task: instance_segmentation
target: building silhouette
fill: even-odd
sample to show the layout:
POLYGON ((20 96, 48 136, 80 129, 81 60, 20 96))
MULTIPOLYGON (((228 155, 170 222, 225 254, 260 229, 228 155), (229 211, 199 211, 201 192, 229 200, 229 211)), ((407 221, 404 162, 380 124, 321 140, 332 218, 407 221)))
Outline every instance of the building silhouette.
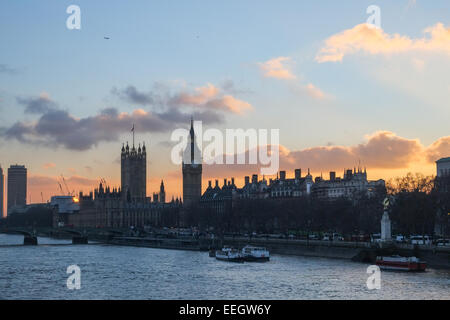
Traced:
POLYGON ((0 218, 3 217, 4 203, 4 176, 2 167, 0 165, 0 218))
POLYGON ((448 158, 442 158, 436 161, 437 178, 438 177, 450 176, 450 157, 446 157, 448 158))
POLYGON ((164 185, 164 183, 162 179, 161 182, 159 196, 159 202, 164 203, 166 202, 166 195, 164 185))
POLYGON ((133 144, 131 149, 128 144, 122 146, 121 155, 121 191, 122 199, 129 202, 134 201, 143 201, 146 197, 146 178, 147 174, 146 161, 146 148, 144 143, 141 149, 141 144, 136 150, 134 143, 134 125, 133 128, 133 144))
POLYGON ((8 175, 7 179, 8 183, 7 188, 7 209, 8 215, 16 207, 22 206, 26 206, 27 184, 27 170, 24 165, 11 165, 8 169, 8 175))
POLYGON ((166 202, 165 183, 161 181, 159 193, 153 193, 153 198, 146 196, 146 149, 144 144, 136 149, 134 145, 130 148, 128 144, 122 146, 121 155, 121 188, 111 187, 101 182, 98 187, 87 195, 80 192, 76 204, 80 210, 73 212, 62 211, 60 206, 53 205, 53 227, 70 225, 76 227, 98 227, 137 228, 175 226, 179 226, 179 214, 182 204, 181 200, 172 198, 172 202, 166 202))
POLYGON ((201 186, 202 180, 202 163, 201 152, 198 147, 195 140, 195 134, 193 126, 193 121, 191 118, 191 125, 189 137, 189 141, 183 155, 182 171, 183 179, 183 203, 186 208, 198 205, 200 201, 202 188, 201 186))

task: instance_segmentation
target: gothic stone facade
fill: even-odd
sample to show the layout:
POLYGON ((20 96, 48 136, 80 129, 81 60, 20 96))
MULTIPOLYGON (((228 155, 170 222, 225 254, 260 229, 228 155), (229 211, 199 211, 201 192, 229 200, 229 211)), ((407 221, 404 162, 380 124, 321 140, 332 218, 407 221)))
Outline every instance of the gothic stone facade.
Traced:
POLYGON ((195 135, 193 125, 193 121, 191 120, 190 136, 190 140, 184 152, 183 157, 182 169, 183 181, 183 205, 187 208, 198 205, 200 201, 202 186, 201 188, 202 180, 202 164, 201 153, 195 141, 195 135))
POLYGON ((141 150, 140 144, 137 150, 134 145, 130 149, 127 142, 126 147, 122 145, 121 156, 121 181, 122 199, 129 201, 143 201, 146 197, 146 178, 147 174, 146 163, 146 149, 144 144, 141 150))

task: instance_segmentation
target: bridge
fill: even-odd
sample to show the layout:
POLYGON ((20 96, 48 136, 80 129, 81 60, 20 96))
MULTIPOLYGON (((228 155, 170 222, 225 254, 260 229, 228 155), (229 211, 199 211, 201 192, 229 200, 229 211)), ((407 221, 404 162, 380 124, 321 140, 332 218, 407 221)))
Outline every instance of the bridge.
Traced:
POLYGON ((0 233, 9 234, 20 234, 24 236, 23 245, 38 245, 38 235, 46 237, 65 238, 71 238, 74 245, 79 244, 88 244, 88 238, 99 241, 103 240, 107 241, 124 234, 124 230, 112 229, 107 229, 85 228, 80 229, 68 228, 0 228, 0 233))
POLYGON ((11 229, 9 230, 3 231, 3 233, 12 234, 20 234, 24 235, 24 240, 23 244, 26 245, 36 245, 38 244, 36 232, 34 231, 30 231, 19 229, 11 229))

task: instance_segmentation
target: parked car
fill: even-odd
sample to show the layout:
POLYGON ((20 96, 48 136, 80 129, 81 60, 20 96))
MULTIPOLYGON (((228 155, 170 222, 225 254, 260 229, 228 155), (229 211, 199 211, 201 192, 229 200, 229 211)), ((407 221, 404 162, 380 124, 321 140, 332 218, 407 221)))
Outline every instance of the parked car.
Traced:
POLYGON ((419 235, 414 235, 410 237, 410 242, 411 244, 424 245, 430 245, 432 242, 431 237, 430 237, 426 235, 423 236, 419 235))
POLYGON ((351 241, 360 242, 369 242, 371 241, 371 237, 368 235, 352 235, 351 237, 351 241))
POLYGON ((439 239, 436 241, 436 245, 439 247, 450 247, 450 239, 439 239))
POLYGON ((332 239, 330 235, 328 234, 324 234, 323 238, 321 239, 324 241, 330 241, 332 239))
POLYGON ((406 237, 402 235, 396 235, 394 238, 395 241, 401 243, 406 242, 406 237))
POLYGON ((371 242, 376 243, 381 242, 381 234, 372 234, 371 238, 371 242))
POLYGON ((344 241, 344 237, 337 233, 333 233, 333 241, 344 241))

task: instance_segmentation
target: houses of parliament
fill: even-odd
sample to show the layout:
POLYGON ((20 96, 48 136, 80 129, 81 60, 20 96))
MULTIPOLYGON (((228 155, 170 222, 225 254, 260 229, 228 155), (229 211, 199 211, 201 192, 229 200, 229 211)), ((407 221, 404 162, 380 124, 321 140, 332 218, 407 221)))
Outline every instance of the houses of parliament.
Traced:
POLYGON ((200 202, 202 186, 202 167, 200 151, 196 144, 192 119, 189 134, 189 142, 183 154, 182 172, 183 178, 183 199, 173 198, 167 203, 164 183, 162 179, 158 193, 153 193, 153 197, 147 197, 147 152, 145 143, 140 144, 136 147, 134 141, 134 125, 133 129, 133 142, 131 146, 127 143, 122 145, 121 152, 121 184, 119 188, 111 188, 102 182, 95 190, 87 195, 80 192, 78 197, 79 205, 79 211, 73 214, 62 212, 57 208, 53 220, 53 226, 70 225, 78 227, 133 227, 173 225, 182 225, 183 208, 193 207, 200 202))
POLYGON ((201 152, 197 145, 193 122, 191 118, 188 143, 183 153, 182 162, 183 198, 166 201, 164 182, 160 180, 159 193, 153 193, 153 197, 147 197, 147 156, 146 147, 144 143, 136 148, 134 141, 134 125, 133 129, 133 142, 130 148, 128 143, 122 145, 121 154, 121 185, 118 189, 105 186, 102 182, 90 195, 79 194, 79 212, 72 214, 60 212, 54 215, 54 226, 61 223, 82 227, 136 227, 153 226, 158 227, 170 225, 186 226, 185 218, 187 213, 205 209, 209 212, 219 214, 230 212, 238 201, 246 199, 254 200, 263 199, 271 199, 280 200, 298 197, 309 197, 320 200, 331 200, 343 197, 356 200, 359 194, 371 196, 377 190, 386 186, 384 180, 368 181, 366 170, 359 167, 352 170, 345 170, 342 178, 336 176, 336 172, 330 172, 330 179, 326 180, 321 177, 313 178, 308 168, 308 174, 303 177, 301 168, 295 170, 295 178, 286 178, 286 171, 280 171, 275 179, 258 179, 258 174, 253 174, 250 183, 250 177, 245 176, 245 185, 239 189, 234 182, 234 177, 229 180, 224 179, 224 185, 220 187, 217 179, 213 188, 211 180, 202 195, 202 161, 201 152))

